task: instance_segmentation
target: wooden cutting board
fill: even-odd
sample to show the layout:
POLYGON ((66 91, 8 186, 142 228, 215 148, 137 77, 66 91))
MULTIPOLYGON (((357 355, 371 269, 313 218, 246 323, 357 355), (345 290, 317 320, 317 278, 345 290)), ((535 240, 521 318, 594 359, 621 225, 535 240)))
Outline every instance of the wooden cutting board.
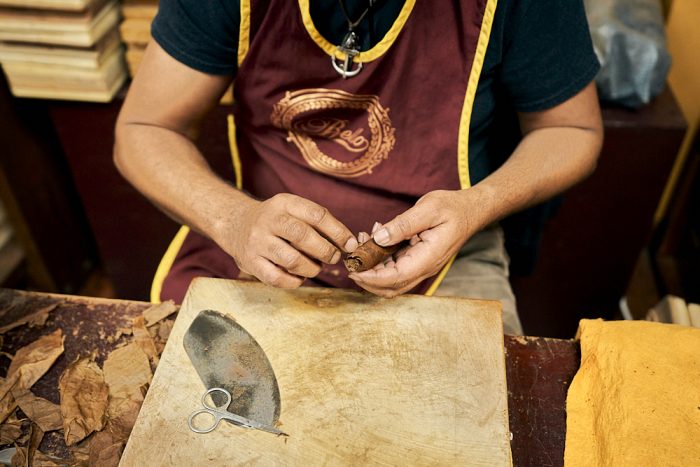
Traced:
POLYGON ((451 298, 405 296, 387 300, 367 294, 334 289, 306 288, 289 291, 270 288, 260 284, 213 279, 195 279, 180 311, 124 453, 120 465, 366 465, 511 465, 502 323, 499 303, 451 298), (198 408, 205 388, 183 349, 183 336, 198 312, 210 308, 231 316, 256 339, 268 357, 278 381, 281 403, 280 428, 290 436, 286 438, 222 423, 213 433, 197 435, 188 429, 187 417, 198 408))

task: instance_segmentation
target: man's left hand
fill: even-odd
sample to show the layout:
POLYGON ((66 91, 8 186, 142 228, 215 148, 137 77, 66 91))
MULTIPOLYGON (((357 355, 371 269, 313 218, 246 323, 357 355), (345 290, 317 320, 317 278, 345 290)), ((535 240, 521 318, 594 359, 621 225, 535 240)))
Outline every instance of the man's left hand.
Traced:
POLYGON ((411 208, 373 232, 373 237, 376 243, 383 246, 390 246, 410 239, 410 245, 399 252, 393 257, 370 270, 359 273, 352 273, 348 276, 364 289, 381 296, 392 297, 408 292, 422 281, 437 274, 475 231, 476 226, 469 222, 470 217, 468 197, 466 191, 434 191, 425 195, 411 208))

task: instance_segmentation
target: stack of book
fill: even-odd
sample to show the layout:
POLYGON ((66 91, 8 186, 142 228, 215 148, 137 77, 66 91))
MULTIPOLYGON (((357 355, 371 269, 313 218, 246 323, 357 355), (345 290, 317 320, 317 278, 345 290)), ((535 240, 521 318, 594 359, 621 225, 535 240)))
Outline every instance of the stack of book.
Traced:
POLYGON ((134 76, 142 59, 146 47, 151 38, 150 30, 152 21, 156 15, 158 8, 158 0, 124 0, 122 6, 122 12, 124 19, 120 26, 120 32, 123 40, 126 45, 126 59, 130 75, 134 76))
POLYGON ((114 0, 0 0, 0 61, 9 81, 13 94, 17 96, 106 102, 112 99, 127 77, 119 35, 117 29, 120 17, 118 2, 114 0))

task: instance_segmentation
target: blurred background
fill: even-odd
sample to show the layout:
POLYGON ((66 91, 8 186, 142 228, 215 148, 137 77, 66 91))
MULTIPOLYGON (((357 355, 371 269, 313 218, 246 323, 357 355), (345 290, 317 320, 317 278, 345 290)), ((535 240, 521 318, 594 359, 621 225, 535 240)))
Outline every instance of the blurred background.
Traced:
MULTIPOLYGON (((513 260, 511 276, 526 334, 571 338, 581 317, 644 319, 673 320, 678 308, 668 303, 700 303, 700 138, 696 137, 700 114, 700 6, 699 0, 585 0, 596 53, 603 66, 597 80, 603 107, 606 139, 598 169, 593 176, 564 195, 545 223, 537 248, 524 251, 519 244, 508 244, 513 260), (680 302, 664 297, 679 296, 680 302)), ((158 9, 158 0, 0 0, 0 151, 0 286, 11 288, 147 301, 155 268, 179 226, 155 209, 118 174, 112 163, 113 130, 118 111, 150 37, 150 24, 158 9)), ((198 144, 218 172, 232 180, 226 122, 232 104, 230 91, 204 124, 198 144)))

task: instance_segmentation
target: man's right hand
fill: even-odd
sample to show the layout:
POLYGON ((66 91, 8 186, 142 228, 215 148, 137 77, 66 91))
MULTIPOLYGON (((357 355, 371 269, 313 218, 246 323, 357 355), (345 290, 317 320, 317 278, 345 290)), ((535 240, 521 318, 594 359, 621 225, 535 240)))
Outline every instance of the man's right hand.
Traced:
POLYGON ((339 221, 325 208, 313 202, 291 194, 279 194, 263 202, 251 200, 238 218, 223 222, 218 228, 214 240, 234 258, 240 270, 257 278, 264 283, 272 286, 284 288, 294 288, 300 286, 306 278, 315 277, 321 270, 320 263, 335 264, 340 260, 343 252, 351 252, 357 247, 358 243, 351 231, 339 221))
POLYGON ((232 80, 232 76, 210 75, 191 69, 174 59, 153 41, 148 47, 128 94, 117 123, 114 158, 121 173, 138 189, 173 219, 210 238, 234 258, 240 269, 268 284, 280 287, 298 287, 306 277, 312 277, 320 273, 320 263, 337 263, 342 251, 353 251, 358 244, 352 233, 323 207, 296 196, 281 194, 262 202, 256 201, 232 187, 213 172, 194 143, 203 117, 215 106, 232 80))

